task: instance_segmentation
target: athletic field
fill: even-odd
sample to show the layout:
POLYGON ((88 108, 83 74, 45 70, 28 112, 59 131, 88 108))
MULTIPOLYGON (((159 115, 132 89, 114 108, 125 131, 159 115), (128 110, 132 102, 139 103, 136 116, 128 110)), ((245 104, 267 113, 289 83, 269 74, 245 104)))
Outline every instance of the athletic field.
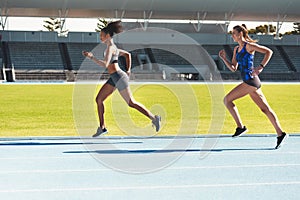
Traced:
MULTIPOLYGON (((97 128, 97 111, 94 99, 101 85, 51 84, 8 84, 2 83, 0 87, 1 104, 0 109, 0 137, 35 136, 78 136, 78 120, 91 118, 86 124, 90 123, 97 128), (88 105, 93 107, 93 111, 87 116, 78 116, 77 111, 81 109, 85 110, 88 105), (86 91, 85 87, 92 87, 92 94, 88 95, 80 91, 86 91), (83 108, 79 108, 76 102, 80 102, 83 108)), ((225 108, 222 101, 225 94, 238 84, 164 84, 151 84, 133 83, 131 86, 135 99, 143 104, 155 114, 162 115, 163 128, 156 136, 169 135, 219 134, 232 134, 235 130, 235 123, 225 108)), ((142 136, 155 134, 148 119, 136 111, 128 107, 116 91, 105 103, 106 110, 105 115, 107 127, 111 136, 142 136), (134 130, 144 130, 137 132, 134 130)), ((272 108, 277 114, 283 129, 288 133, 300 133, 300 84, 266 84, 261 87, 272 108)), ((250 133, 274 133, 273 128, 266 117, 251 100, 249 95, 235 102, 238 108, 243 121, 248 128, 250 133)))
MULTIPOLYGON (((98 122, 96 104, 94 100, 101 84, 85 84, 81 85, 71 84, 0 84, 0 103, 1 107, 0 118, 0 137, 31 136, 78 136, 78 120, 84 121, 86 117, 81 120, 75 110, 79 110, 77 101, 85 109, 92 106, 92 112, 87 116, 93 119, 88 122, 96 126, 98 122), (83 91, 92 90, 92 95, 85 95, 83 91)), ((233 120, 225 108, 222 101, 225 94, 237 84, 168 84, 151 84, 133 83, 131 87, 135 99, 150 109, 153 113, 163 115, 163 127, 158 136, 168 135, 197 134, 231 134, 236 128, 233 120), (211 129, 212 125, 216 125, 215 131, 211 129), (177 131, 182 128, 180 132, 177 131)), ((277 114, 283 128, 287 133, 300 133, 300 84, 277 84, 264 84, 262 89, 272 108, 277 114)), ((153 134, 151 124, 148 119, 133 109, 129 109, 117 91, 105 101, 105 119, 110 135, 135 135, 140 133, 128 133, 127 128, 122 126, 130 125, 131 130, 144 128, 146 133, 140 132, 141 136, 147 134, 153 134)), ((235 102, 238 108, 243 121, 248 128, 250 133, 274 133, 273 128, 266 117, 251 100, 249 95, 235 102)))

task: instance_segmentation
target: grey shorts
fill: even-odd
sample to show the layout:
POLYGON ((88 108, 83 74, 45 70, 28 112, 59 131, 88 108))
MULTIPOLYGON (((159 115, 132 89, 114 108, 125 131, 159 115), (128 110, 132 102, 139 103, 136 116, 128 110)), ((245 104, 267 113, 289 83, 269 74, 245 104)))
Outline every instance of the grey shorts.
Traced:
POLYGON ((114 87, 115 87, 120 91, 121 91, 125 89, 129 86, 128 81, 129 83, 129 78, 127 74, 124 71, 120 70, 115 72, 111 74, 110 73, 110 78, 108 79, 106 83, 112 85, 114 87))

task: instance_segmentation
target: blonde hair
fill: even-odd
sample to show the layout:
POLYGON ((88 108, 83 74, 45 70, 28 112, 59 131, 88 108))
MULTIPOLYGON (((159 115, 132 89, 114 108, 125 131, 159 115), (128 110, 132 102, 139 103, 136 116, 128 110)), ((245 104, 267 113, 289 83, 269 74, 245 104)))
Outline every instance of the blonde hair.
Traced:
POLYGON ((241 32, 243 33, 243 37, 245 38, 247 42, 252 42, 256 43, 257 41, 258 40, 254 40, 248 35, 248 31, 245 24, 241 24, 243 25, 238 25, 232 28, 235 30, 239 32, 239 33, 241 32))

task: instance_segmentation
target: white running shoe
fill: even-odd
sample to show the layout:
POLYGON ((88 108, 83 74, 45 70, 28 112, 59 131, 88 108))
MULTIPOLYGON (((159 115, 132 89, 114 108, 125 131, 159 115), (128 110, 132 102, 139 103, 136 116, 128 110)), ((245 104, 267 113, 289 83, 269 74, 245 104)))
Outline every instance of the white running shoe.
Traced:
POLYGON ((103 128, 99 127, 98 128, 96 132, 92 137, 97 137, 101 135, 103 135, 109 132, 107 130, 106 128, 101 129, 103 128))
POLYGON ((157 115, 155 115, 155 119, 153 120, 152 121, 153 126, 155 127, 157 133, 160 129, 161 125, 161 117, 157 115))

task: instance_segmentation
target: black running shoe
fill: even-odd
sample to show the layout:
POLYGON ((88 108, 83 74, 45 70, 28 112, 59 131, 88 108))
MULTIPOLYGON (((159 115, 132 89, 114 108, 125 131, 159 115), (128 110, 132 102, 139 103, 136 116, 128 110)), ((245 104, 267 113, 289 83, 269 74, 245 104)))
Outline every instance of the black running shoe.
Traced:
POLYGON ((106 128, 101 129, 103 128, 99 127, 98 128, 96 132, 92 137, 97 137, 101 135, 103 135, 109 132, 107 130, 106 128))
POLYGON ((157 133, 160 129, 161 127, 161 117, 157 115, 155 115, 155 118, 152 122, 153 126, 155 127, 157 133))
POLYGON ((232 134, 232 137, 238 137, 243 134, 247 132, 247 128, 244 126, 243 128, 242 128, 237 127, 236 130, 236 131, 233 136, 232 134))
POLYGON ((281 143, 282 145, 284 141, 288 138, 288 133, 287 135, 284 131, 281 136, 277 137, 277 144, 275 148, 276 149, 280 148, 281 147, 281 143))

